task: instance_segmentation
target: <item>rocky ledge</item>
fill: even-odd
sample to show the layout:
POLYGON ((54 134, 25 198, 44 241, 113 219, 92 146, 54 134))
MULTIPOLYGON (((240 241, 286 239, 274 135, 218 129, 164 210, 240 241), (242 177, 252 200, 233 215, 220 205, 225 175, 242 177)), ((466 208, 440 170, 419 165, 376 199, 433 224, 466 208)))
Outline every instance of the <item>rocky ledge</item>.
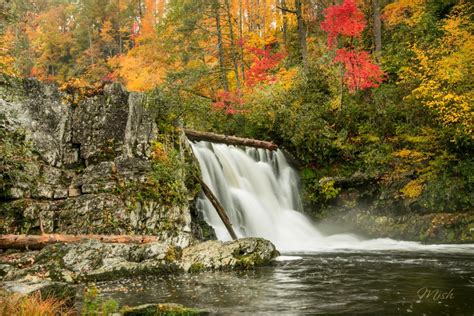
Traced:
POLYGON ((259 238, 246 238, 230 242, 208 241, 182 249, 174 244, 156 242, 147 244, 113 244, 92 240, 75 244, 56 244, 48 246, 39 251, 12 253, 7 252, 0 256, 0 276, 4 277, 0 286, 7 291, 27 294, 38 290, 52 292, 62 291, 70 285, 78 284, 88 281, 103 281, 143 275, 154 275, 189 272, 193 273, 201 271, 242 269, 267 264, 279 254, 272 242, 259 238))
POLYGON ((399 191, 405 180, 399 182, 390 187, 385 187, 380 181, 381 176, 371 176, 357 172, 349 177, 340 177, 324 178, 321 183, 330 183, 337 196, 318 208, 319 212, 318 217, 320 227, 329 231, 334 232, 331 229, 343 232, 349 231, 370 238, 391 238, 403 240, 417 241, 425 243, 474 243, 474 209, 455 212, 443 211, 442 206, 438 209, 422 207, 420 200, 405 200, 400 197, 399 191))
POLYGON ((333 225, 344 228, 349 231, 355 231, 370 238, 391 238, 403 240, 418 241, 426 243, 472 243, 474 240, 474 213, 450 213, 420 214, 408 214, 401 216, 396 216, 388 214, 382 215, 374 214, 367 210, 353 209, 344 213, 338 213, 327 218, 320 225, 333 225))

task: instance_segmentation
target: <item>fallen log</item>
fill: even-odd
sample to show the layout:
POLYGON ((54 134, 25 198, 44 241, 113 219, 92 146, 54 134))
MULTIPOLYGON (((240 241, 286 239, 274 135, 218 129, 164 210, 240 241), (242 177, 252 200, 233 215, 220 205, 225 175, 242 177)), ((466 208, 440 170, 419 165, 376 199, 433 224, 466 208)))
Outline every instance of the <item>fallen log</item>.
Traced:
POLYGON ((210 201, 212 205, 213 205, 228 231, 233 240, 234 240, 238 239, 232 227, 232 225, 224 209, 212 191, 205 183, 202 179, 196 176, 195 177, 199 182, 201 185, 203 192, 210 201))
POLYGON ((38 235, 22 235, 8 234, 6 235, 0 235, 0 249, 4 250, 7 249, 40 249, 48 245, 56 243, 76 243, 92 239, 94 240, 98 240, 105 243, 148 243, 158 241, 158 238, 154 236, 139 236, 117 235, 92 235, 88 234, 82 235, 48 234, 38 235))
POLYGON ((274 150, 278 149, 278 146, 272 142, 258 140, 247 138, 217 134, 209 132, 204 132, 188 129, 184 129, 184 132, 188 138, 188 139, 198 141, 202 140, 207 141, 227 144, 229 145, 246 146, 266 149, 270 150, 274 150))

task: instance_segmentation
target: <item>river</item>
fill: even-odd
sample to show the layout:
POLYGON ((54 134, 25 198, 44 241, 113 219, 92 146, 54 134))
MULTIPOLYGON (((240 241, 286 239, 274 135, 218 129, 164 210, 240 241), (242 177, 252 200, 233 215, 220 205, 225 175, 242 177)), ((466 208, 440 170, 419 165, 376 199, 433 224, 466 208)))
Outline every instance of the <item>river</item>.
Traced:
POLYGON ((349 251, 291 254, 280 257, 270 266, 250 271, 216 272, 189 274, 130 280, 123 280, 113 283, 98 283, 102 295, 116 299, 122 304, 135 305, 145 303, 170 302, 210 310, 211 314, 222 315, 258 315, 263 314, 274 315, 355 314, 398 315, 402 314, 423 315, 474 315, 474 252, 472 247, 459 246, 453 250, 435 251, 349 251))

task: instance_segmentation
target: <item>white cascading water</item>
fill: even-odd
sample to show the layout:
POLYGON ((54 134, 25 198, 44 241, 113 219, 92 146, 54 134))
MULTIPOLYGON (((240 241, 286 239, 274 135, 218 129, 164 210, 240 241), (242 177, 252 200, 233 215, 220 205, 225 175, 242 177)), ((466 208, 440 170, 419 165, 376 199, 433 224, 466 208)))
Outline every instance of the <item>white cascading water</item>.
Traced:
MULTIPOLYGON (((238 147, 201 141, 191 144, 194 152, 199 162, 204 182, 209 186, 226 211, 238 237, 262 237, 273 242, 278 250, 285 252, 320 251, 329 251, 346 249, 355 250, 384 250, 388 249, 411 250, 417 250, 421 248, 425 250, 462 250, 450 245, 437 245, 425 246, 415 242, 398 241, 386 238, 382 239, 364 240, 352 234, 341 234, 326 236, 319 232, 310 219, 302 213, 302 206, 298 188, 298 177, 296 173, 289 165, 284 155, 280 150, 272 151, 247 147, 243 149, 238 147)), ((205 220, 213 227, 219 240, 231 240, 230 235, 209 200, 202 195, 198 200, 197 207, 203 212, 205 220)), ((466 247, 461 247, 464 252, 466 247)))

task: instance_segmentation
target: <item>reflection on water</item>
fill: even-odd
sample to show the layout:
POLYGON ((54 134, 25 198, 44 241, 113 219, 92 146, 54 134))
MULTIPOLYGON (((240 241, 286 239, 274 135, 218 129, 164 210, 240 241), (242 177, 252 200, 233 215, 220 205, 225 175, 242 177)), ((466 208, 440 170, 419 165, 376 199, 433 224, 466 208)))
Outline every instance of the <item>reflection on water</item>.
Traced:
POLYGON ((216 314, 339 314, 362 313, 380 314, 474 315, 474 254, 470 253, 396 252, 379 251, 368 254, 360 252, 344 253, 295 254, 274 262, 272 266, 260 268, 254 271, 220 272, 193 274, 99 284, 103 294, 119 300, 122 304, 135 305, 145 303, 158 303, 171 302, 210 310, 216 314))

